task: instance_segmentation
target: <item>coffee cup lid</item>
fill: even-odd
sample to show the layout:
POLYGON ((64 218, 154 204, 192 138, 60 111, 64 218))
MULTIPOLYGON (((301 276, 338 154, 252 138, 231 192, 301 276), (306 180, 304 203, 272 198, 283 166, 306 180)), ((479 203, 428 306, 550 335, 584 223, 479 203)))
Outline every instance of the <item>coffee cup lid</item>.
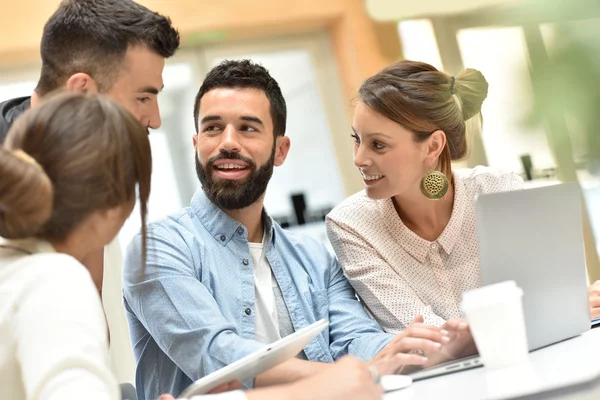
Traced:
POLYGON ((468 291, 463 293, 461 307, 464 312, 467 312, 472 309, 498 303, 515 296, 522 296, 524 291, 516 285, 515 281, 510 280, 486 286, 468 291))

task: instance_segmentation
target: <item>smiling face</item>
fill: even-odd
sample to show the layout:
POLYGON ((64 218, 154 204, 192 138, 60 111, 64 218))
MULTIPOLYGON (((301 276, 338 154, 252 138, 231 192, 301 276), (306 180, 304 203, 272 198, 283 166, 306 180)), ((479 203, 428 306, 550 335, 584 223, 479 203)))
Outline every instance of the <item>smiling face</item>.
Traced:
POLYGON ((270 104, 264 92, 251 88, 216 88, 206 93, 201 99, 198 118, 199 122, 198 134, 194 138, 196 153, 196 170, 204 191, 209 199, 220 208, 230 210, 246 208, 262 198, 273 172, 273 168, 282 164, 286 157, 289 149, 289 138, 282 136, 274 138, 272 121, 270 111, 270 104))
POLYGON ((435 166, 439 152, 439 134, 435 133, 428 139, 422 142, 417 142, 413 133, 393 121, 374 111, 363 103, 359 101, 356 107, 352 129, 355 142, 354 153, 354 160, 362 175, 365 185, 366 193, 370 198, 377 199, 389 198, 419 190, 420 181, 427 171, 435 166))

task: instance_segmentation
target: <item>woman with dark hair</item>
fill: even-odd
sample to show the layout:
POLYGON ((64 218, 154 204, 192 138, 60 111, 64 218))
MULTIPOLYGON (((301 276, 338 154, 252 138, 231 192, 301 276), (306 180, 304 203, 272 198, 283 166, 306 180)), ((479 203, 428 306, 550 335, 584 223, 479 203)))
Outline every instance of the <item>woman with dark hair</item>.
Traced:
MULTIPOLYGON (((451 161, 462 159, 468 152, 468 128, 481 123, 480 110, 488 90, 488 83, 479 71, 469 68, 454 78, 426 63, 402 60, 389 66, 364 82, 360 89, 352 128, 355 164, 363 176, 366 189, 350 197, 332 211, 327 218, 328 235, 347 276, 368 309, 386 331, 396 333, 420 323, 441 327, 460 335, 465 340, 442 346, 443 359, 474 351, 466 322, 460 319, 462 315, 459 305, 462 292, 480 286, 479 257, 475 226, 475 199, 479 194, 522 189, 522 179, 515 173, 484 167, 452 172, 451 161)), ((431 364, 439 362, 441 358, 427 356, 431 364)))

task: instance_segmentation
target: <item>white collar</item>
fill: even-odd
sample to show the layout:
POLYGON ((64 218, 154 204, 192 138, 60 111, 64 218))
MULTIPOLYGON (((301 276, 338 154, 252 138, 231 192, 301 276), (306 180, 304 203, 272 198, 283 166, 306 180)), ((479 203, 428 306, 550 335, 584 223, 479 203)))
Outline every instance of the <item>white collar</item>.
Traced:
POLYGON ((22 252, 31 254, 46 253, 56 253, 56 251, 52 245, 47 241, 35 238, 19 239, 9 239, 0 237, 0 247, 11 248, 22 252))

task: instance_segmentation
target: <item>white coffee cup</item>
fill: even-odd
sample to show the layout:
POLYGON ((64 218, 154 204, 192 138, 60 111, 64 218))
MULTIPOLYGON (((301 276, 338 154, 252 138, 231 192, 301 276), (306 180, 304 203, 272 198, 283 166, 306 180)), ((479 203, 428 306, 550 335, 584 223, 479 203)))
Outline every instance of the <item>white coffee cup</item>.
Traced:
POLYGON ((493 369, 522 364, 528 362, 528 346, 522 300, 523 292, 514 281, 507 281, 464 292, 461 306, 468 320, 471 332, 485 367, 493 369))

